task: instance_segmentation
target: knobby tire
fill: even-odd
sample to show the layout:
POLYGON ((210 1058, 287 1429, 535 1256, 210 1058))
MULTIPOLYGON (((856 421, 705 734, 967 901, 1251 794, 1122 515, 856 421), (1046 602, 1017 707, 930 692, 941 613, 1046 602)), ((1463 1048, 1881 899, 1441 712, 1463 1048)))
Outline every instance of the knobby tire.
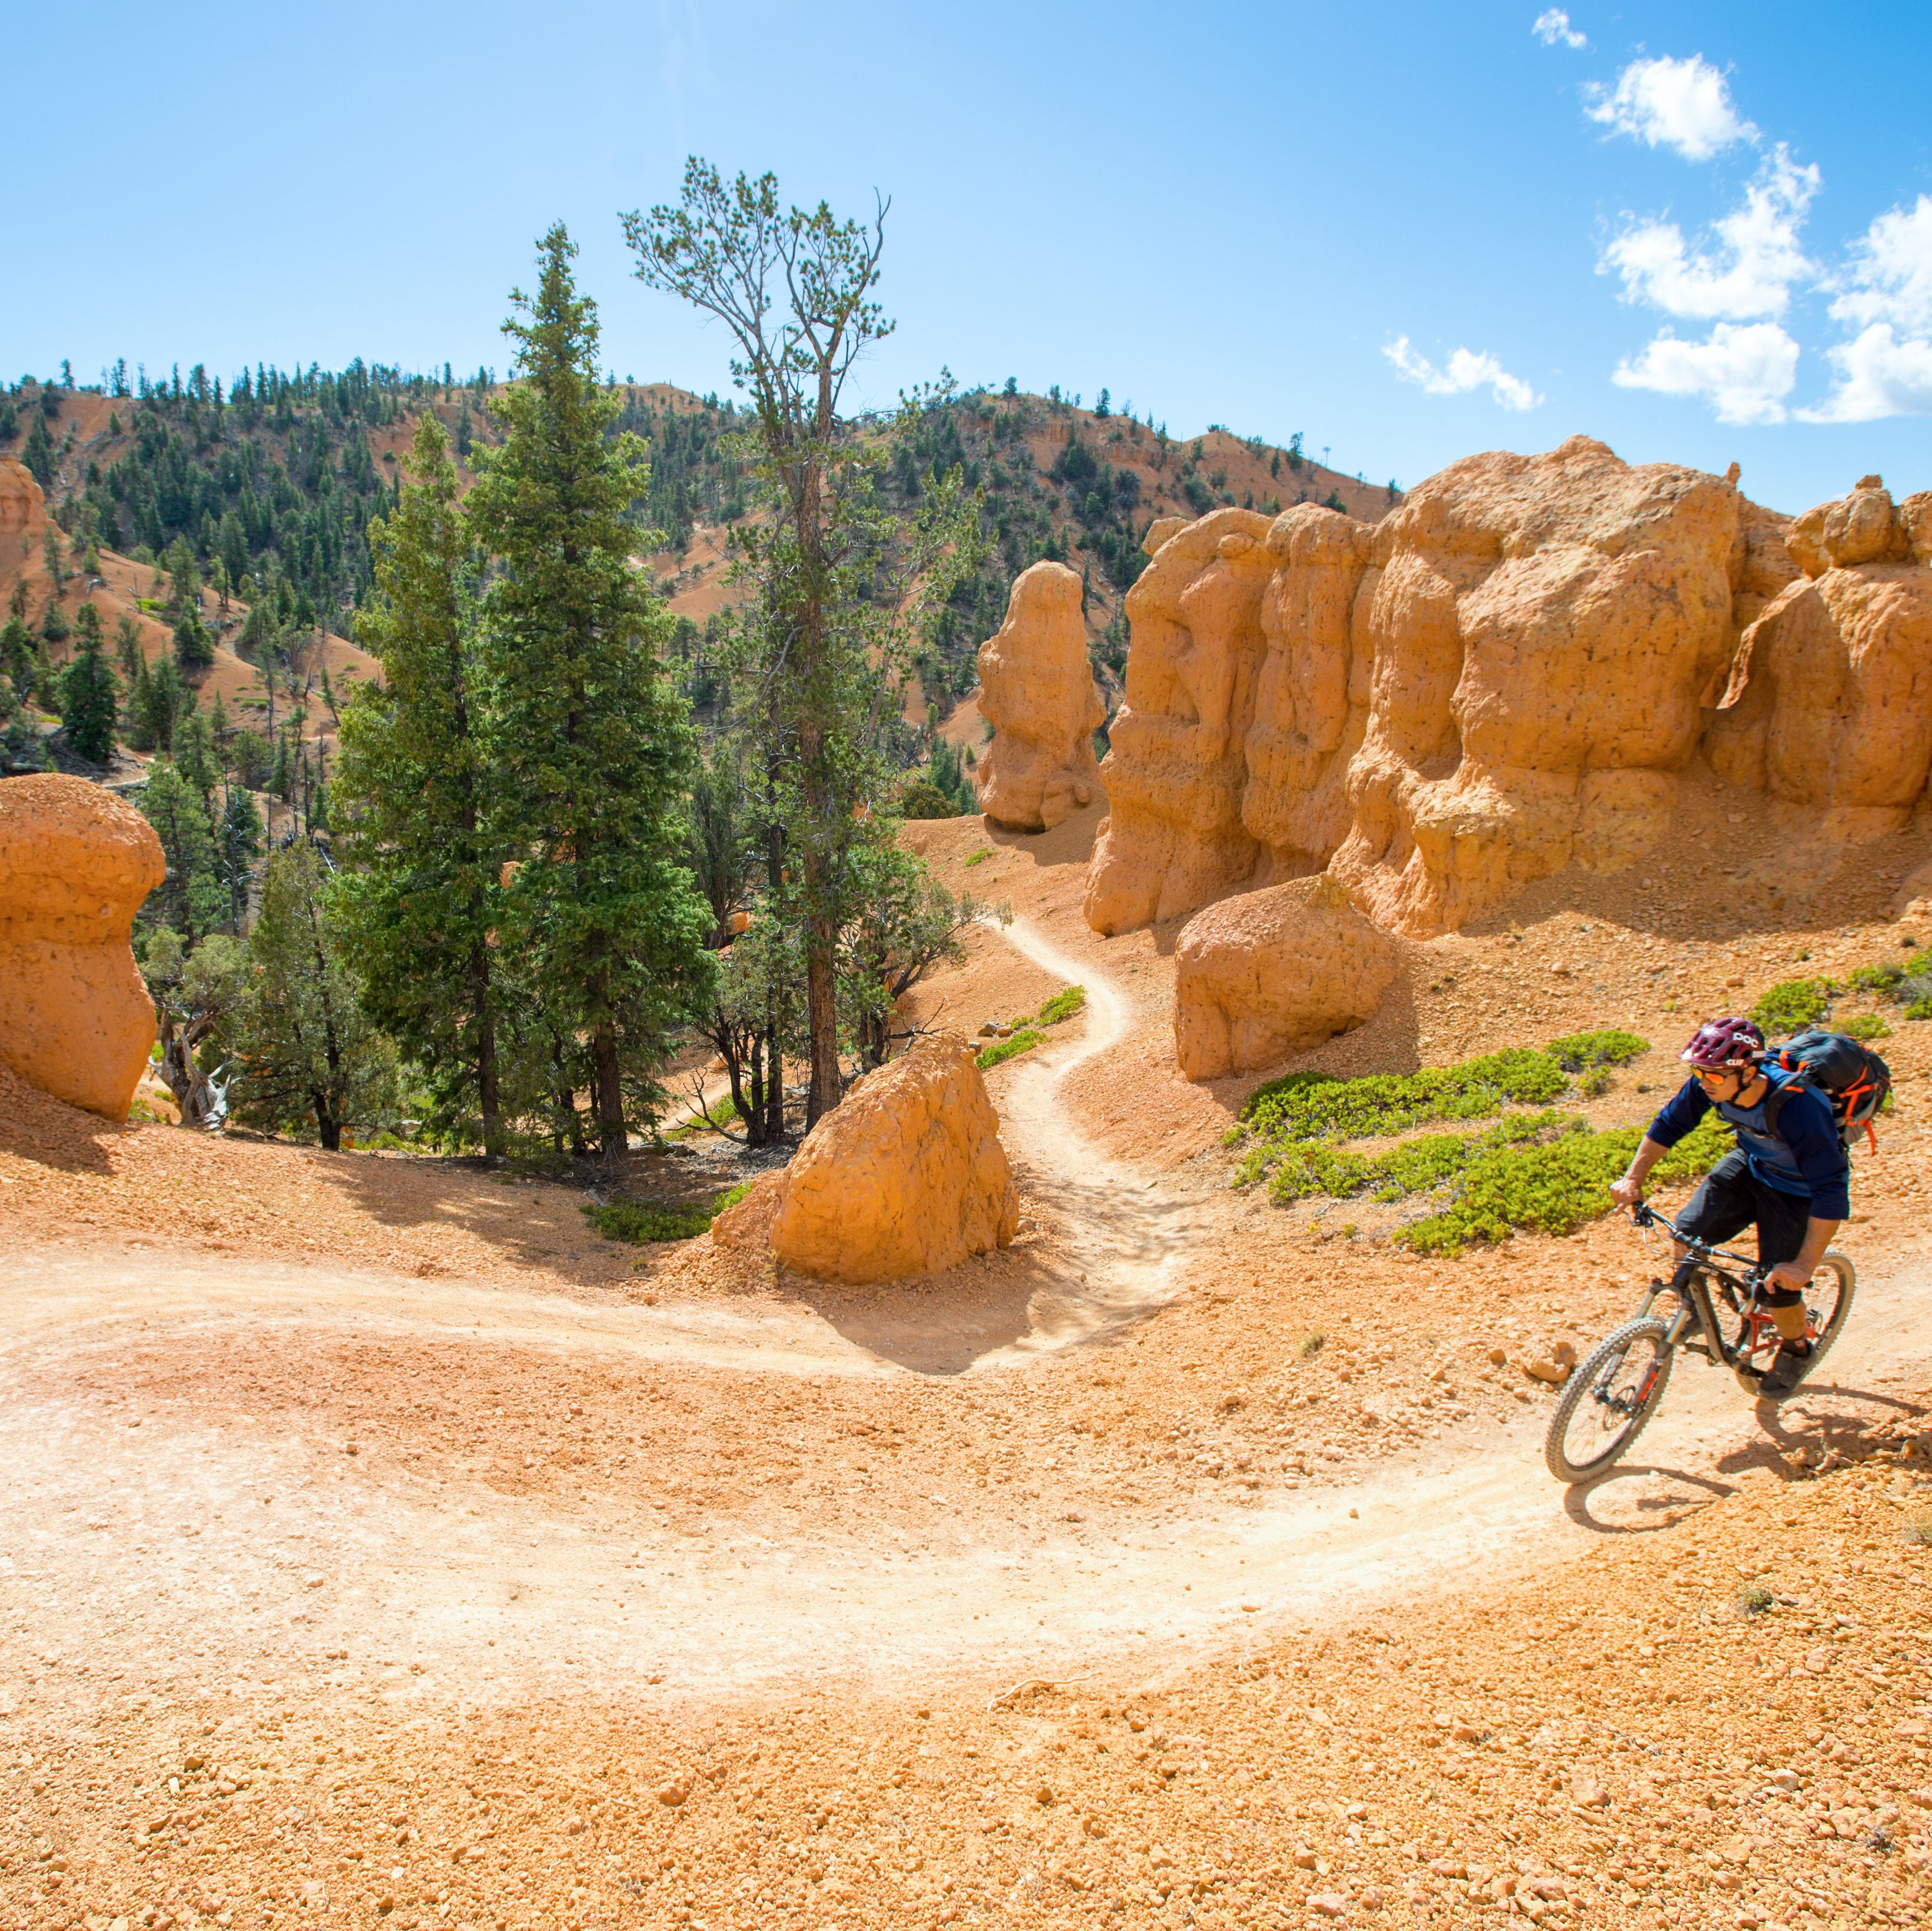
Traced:
POLYGON ((1558 1402, 1546 1439, 1546 1462, 1554 1478, 1568 1485, 1592 1481, 1613 1467, 1637 1439, 1659 1405, 1670 1377, 1676 1354, 1664 1322, 1646 1317, 1628 1321, 1606 1337, 1575 1370, 1558 1402), (1593 1413, 1602 1410, 1596 1394, 1600 1383, 1616 1379, 1634 1348, 1645 1350, 1646 1366, 1654 1359, 1658 1371, 1640 1404, 1624 1416, 1620 1429, 1602 1431, 1604 1446, 1598 1455, 1581 1460, 1571 1458, 1567 1440, 1571 1423, 1587 1403, 1593 1413))

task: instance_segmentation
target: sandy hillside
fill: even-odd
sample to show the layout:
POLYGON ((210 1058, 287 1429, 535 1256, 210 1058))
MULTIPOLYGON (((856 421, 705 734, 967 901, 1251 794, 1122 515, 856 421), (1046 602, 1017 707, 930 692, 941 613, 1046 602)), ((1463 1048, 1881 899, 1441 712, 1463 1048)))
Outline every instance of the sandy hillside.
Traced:
MULTIPOLYGON (((1191 1088, 1172 1071, 1172 930, 1098 940, 1078 917, 1094 812, 1037 839, 991 835, 976 818, 908 827, 942 875, 989 902, 964 964, 920 989, 919 1015, 972 1030, 1082 984, 1085 1009, 988 1078, 1022 1191, 1022 1235, 1004 1254, 891 1290, 832 1290, 690 1244, 637 1250, 598 1240, 574 1188, 458 1164, 112 1127, 0 1086, 0 1422, 12 1479, 0 1491, 0 1925, 818 1926, 1537 1923, 1803 1928, 1924 1921, 1932 1811, 1932 1353, 1924 1200, 1931 1028, 1901 1022, 1882 1045, 1900 1078, 1879 1157, 1857 1163, 1855 1320, 1814 1386, 1777 1408, 1687 1359, 1642 1445, 1614 1480, 1566 1495, 1540 1465, 1550 1393, 1525 1367, 1605 1331, 1660 1260, 1619 1221, 1431 1261, 1405 1257, 1358 1205, 1278 1208, 1230 1188, 1223 1134, 1252 1080, 1191 1088)), ((1657 1045, 1585 1107, 1601 1121, 1641 1119, 1673 1077, 1667 1050, 1704 1011, 1748 1003, 1772 980, 1897 954, 1924 842, 1909 833, 1850 856, 1772 836, 1740 867, 1722 795, 1694 785, 1675 848, 1638 878, 1547 880, 1492 928, 1414 947, 1379 1018, 1312 1058, 1333 1071, 1404 1070, 1594 1025, 1627 1025, 1657 1045)), ((636 1156, 633 1191, 697 1198, 730 1175, 728 1152, 636 1156)))

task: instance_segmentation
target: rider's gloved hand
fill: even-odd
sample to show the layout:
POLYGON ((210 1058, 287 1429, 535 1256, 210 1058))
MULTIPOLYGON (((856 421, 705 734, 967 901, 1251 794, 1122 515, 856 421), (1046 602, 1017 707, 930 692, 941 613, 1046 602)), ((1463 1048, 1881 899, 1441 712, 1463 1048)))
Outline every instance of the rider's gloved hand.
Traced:
POLYGON ((1642 1182, 1627 1173, 1611 1185, 1608 1190, 1612 1198, 1619 1206, 1633 1208, 1641 1203, 1644 1196, 1644 1188, 1642 1182))

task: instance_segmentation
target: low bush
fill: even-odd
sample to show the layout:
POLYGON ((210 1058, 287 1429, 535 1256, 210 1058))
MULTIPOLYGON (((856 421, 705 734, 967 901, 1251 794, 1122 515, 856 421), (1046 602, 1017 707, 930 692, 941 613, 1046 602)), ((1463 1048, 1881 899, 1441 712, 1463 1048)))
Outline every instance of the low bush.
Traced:
POLYGON ((1066 987, 1047 1000, 1034 1015, 1018 1023, 1011 1037, 992 1042, 978 1053, 976 1062, 982 1072, 1009 1060, 1043 1042, 1046 1029, 1058 1024, 1083 1010, 1086 999, 1084 987, 1077 984, 1066 987))
POLYGON ((1849 975, 1849 983, 1854 990, 1877 993, 1888 992, 1897 987, 1906 975, 1906 962, 1892 961, 1862 966, 1853 969, 1849 975))
POLYGON ((1544 1050, 1567 1072, 1574 1074, 1602 1067, 1624 1065, 1648 1050, 1650 1043, 1633 1034, 1617 1029, 1604 1029, 1568 1035, 1550 1042, 1544 1050))
POLYGON ((1783 981, 1768 989, 1751 1009, 1750 1016, 1769 1038, 1786 1038, 1818 1025, 1828 1017, 1834 1000, 1846 989, 1841 983, 1822 977, 1783 981))
POLYGON ((695 1238, 707 1231, 718 1214, 744 1197, 753 1184, 748 1180, 706 1203, 664 1203, 620 1200, 602 1205, 585 1205, 581 1210, 603 1238, 637 1245, 680 1241, 695 1238))
POLYGON ((1271 1137, 1348 1139, 1399 1132, 1431 1120, 1478 1118, 1496 1113, 1507 1103, 1534 1104, 1555 1098, 1568 1083, 1564 1071, 1551 1053, 1528 1048, 1509 1049, 1451 1067, 1346 1080, 1318 1073, 1298 1073, 1258 1088, 1244 1107, 1241 1119, 1257 1134, 1271 1137))
POLYGON ((1377 1201, 1388 1203, 1441 1185, 1489 1150, 1568 1131, 1574 1123, 1570 1116, 1549 1111, 1509 1119, 1478 1134, 1428 1134, 1403 1141, 1380 1155, 1364 1156, 1320 1142, 1300 1143, 1282 1152, 1269 1182, 1269 1197, 1279 1204, 1319 1194, 1339 1198, 1368 1191, 1377 1201))
POLYGON ((1019 1026, 1009 1038, 995 1040, 978 1053, 976 1063, 982 1071, 1005 1062, 1043 1042, 1046 1035, 1029 1023, 1019 1026))
MULTIPOLYGON (((1394 1238, 1416 1251, 1449 1254, 1476 1242, 1501 1242, 1516 1229, 1567 1234, 1610 1210, 1607 1188, 1624 1169, 1644 1133, 1639 1126, 1596 1132, 1578 1119, 1546 1143, 1498 1147, 1481 1154, 1463 1169, 1451 1204, 1402 1230, 1394 1238)), ((1732 1137, 1714 1114, 1708 1116, 1653 1170, 1655 1179, 1666 1185, 1706 1173, 1732 1146, 1732 1137)))
POLYGON ((1851 1038, 1861 1041, 1874 1040, 1889 1036, 1892 1029, 1875 1013, 1853 1015, 1840 1023, 1838 1029, 1851 1038))
POLYGON ((1076 984, 1066 988, 1046 1001, 1036 1017, 1036 1023, 1042 1026, 1056 1025, 1083 1010, 1087 999, 1083 986, 1076 984))

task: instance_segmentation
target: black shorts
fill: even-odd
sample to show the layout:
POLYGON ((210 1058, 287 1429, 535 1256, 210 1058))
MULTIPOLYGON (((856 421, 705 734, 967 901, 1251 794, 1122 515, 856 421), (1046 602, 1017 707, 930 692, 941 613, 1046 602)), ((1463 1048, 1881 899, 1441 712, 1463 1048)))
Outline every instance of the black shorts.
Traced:
POLYGON ((1682 1230, 1713 1245, 1730 1241, 1754 1223, 1757 1230, 1759 1261, 1768 1266, 1794 1259, 1802 1249, 1811 1215, 1810 1200, 1766 1185, 1752 1173, 1747 1156, 1740 1149, 1729 1154, 1705 1177, 1678 1222, 1682 1230))

